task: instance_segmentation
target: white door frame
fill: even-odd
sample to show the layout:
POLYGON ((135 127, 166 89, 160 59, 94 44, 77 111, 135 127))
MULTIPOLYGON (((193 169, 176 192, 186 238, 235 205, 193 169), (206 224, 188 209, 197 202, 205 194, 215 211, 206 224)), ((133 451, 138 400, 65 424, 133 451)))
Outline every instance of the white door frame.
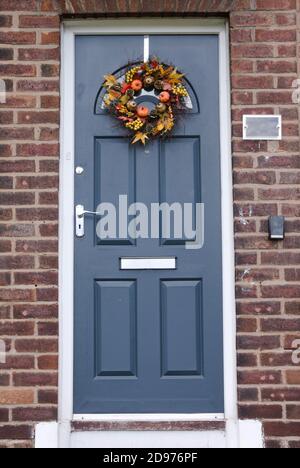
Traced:
POLYGON ((127 19, 65 22, 62 26, 62 51, 61 98, 61 143, 60 176, 59 258, 59 317, 60 329, 59 374, 59 447, 70 447, 70 431, 71 421, 75 419, 102 420, 200 420, 226 419, 227 446, 231 447, 239 447, 237 400, 236 328, 234 272, 233 192, 232 179, 231 136, 229 48, 229 37, 227 21, 223 19, 138 19, 127 19), (225 414, 211 415, 107 415, 73 415, 73 349, 74 339, 73 335, 74 325, 73 315, 74 265, 74 172, 75 98, 75 36, 91 34, 96 35, 112 34, 116 35, 129 34, 145 35, 156 34, 213 34, 219 36, 220 52, 220 132, 221 154, 222 197, 223 286, 224 334, 224 373, 225 395, 225 414))

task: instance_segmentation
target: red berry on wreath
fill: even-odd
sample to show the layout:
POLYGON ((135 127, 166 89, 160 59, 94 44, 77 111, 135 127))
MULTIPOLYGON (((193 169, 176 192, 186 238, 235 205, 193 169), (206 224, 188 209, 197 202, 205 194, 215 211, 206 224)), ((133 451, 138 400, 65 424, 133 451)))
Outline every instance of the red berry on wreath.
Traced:
POLYGON ((142 118, 146 118, 148 117, 150 112, 148 108, 145 106, 142 105, 138 107, 137 112, 138 116, 142 118))
POLYGON ((141 80, 136 79, 136 80, 133 81, 131 85, 132 89, 137 92, 141 91, 143 87, 143 84, 141 80))
POLYGON ((159 98, 162 103, 166 103, 169 102, 170 98, 170 94, 167 92, 166 91, 162 92, 159 96, 159 98))

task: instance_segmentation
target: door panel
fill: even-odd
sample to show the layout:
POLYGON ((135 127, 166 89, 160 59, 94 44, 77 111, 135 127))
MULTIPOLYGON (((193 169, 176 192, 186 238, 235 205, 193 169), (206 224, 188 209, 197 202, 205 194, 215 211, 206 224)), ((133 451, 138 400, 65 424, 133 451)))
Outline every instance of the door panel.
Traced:
MULTIPOLYGON (((161 142, 160 167, 160 203, 166 203, 172 205, 180 200, 180 203, 192 203, 196 208, 196 203, 201 203, 201 164, 200 143, 199 138, 191 137, 181 138, 183 137, 175 137, 170 140, 161 142)), ((194 241, 194 236, 190 238, 185 236, 181 237, 173 231, 169 237, 163 240, 163 245, 182 245, 187 241, 194 241)), ((195 218, 196 210, 194 209, 193 217, 195 218)), ((183 234, 185 229, 182 229, 183 234)))
POLYGON ((189 377, 202 376, 203 368, 202 362, 203 356, 202 299, 202 286, 201 281, 184 281, 177 280, 173 281, 163 281, 161 285, 162 289, 161 293, 162 335, 162 376, 166 377, 171 376, 189 377))
POLYGON ((90 414, 105 413, 222 413, 224 409, 223 374, 223 346, 221 204, 219 124, 219 51, 218 37, 211 35, 174 36, 150 36, 150 50, 162 59, 176 64, 185 72, 193 91, 194 110, 180 119, 170 138, 149 143, 145 149, 142 145, 132 146, 123 128, 116 126, 115 120, 95 106, 103 75, 117 70, 130 59, 143 56, 144 36, 80 36, 76 38, 76 166, 84 167, 84 174, 75 177, 75 204, 82 204, 88 210, 95 211, 101 202, 118 204, 119 195, 127 195, 129 204, 140 201, 150 209, 151 203, 205 203, 205 241, 202 249, 188 251, 185 246, 186 237, 164 239, 162 228, 160 238, 140 238, 134 240, 126 233, 113 240, 100 240, 96 234, 97 217, 85 216, 85 237, 75 239, 75 271, 74 412, 90 414), (173 257, 177 258, 177 270, 126 271, 119 268, 121 257, 148 257, 152 258, 173 257))
MULTIPOLYGON (((129 205, 136 202, 136 156, 134 148, 128 146, 128 142, 123 138, 97 138, 95 142, 95 208, 101 203, 110 203, 117 207, 119 203, 119 195, 127 195, 129 205), (114 170, 118 166, 118 171, 114 170)), ((135 242, 127 236, 118 236, 118 239, 97 239, 98 245, 107 244, 119 246, 120 244, 127 245, 133 245, 135 242)), ((95 223, 99 220, 95 218, 95 223)))
POLYGON ((96 376, 101 377, 111 377, 136 376, 137 362, 136 347, 137 349, 137 335, 136 330, 137 320, 136 297, 136 282, 132 281, 96 281, 96 288, 95 311, 95 335, 96 357, 96 376), (118 342, 118 348, 114 345, 118 342))

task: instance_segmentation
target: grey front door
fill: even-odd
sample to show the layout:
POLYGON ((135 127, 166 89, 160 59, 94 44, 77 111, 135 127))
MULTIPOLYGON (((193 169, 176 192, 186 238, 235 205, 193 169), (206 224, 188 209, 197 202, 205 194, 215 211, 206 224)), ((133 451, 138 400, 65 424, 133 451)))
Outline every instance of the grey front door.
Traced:
POLYGON ((149 205, 157 202, 203 203, 205 207, 205 244, 200 250, 186 250, 185 239, 132 239, 127 236, 112 240, 100 240, 96 234, 97 217, 85 216, 85 237, 75 239, 75 313, 74 412, 78 414, 113 413, 222 413, 224 409, 223 374, 222 272, 219 100, 219 50, 218 37, 213 35, 157 36, 150 36, 150 52, 167 62, 175 64, 186 73, 194 103, 193 112, 183 117, 170 138, 153 142, 145 148, 141 145, 132 146, 129 140, 111 117, 97 110, 97 95, 104 75, 118 70, 130 60, 143 57, 144 36, 77 36, 76 41, 76 164, 85 170, 81 175, 75 175, 75 204, 84 205, 85 209, 95 211, 100 202, 118 203, 119 195, 127 195, 128 203, 139 202, 149 205), (121 270, 120 258, 176 258, 177 270, 121 270))

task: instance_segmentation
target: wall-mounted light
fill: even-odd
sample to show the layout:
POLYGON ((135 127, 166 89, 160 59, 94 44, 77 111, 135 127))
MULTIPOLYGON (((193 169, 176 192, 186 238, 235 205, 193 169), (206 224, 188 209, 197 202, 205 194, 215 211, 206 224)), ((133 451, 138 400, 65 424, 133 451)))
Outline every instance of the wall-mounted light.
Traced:
POLYGON ((282 117, 279 115, 243 115, 243 140, 282 140, 282 117))
POLYGON ((285 236, 285 218, 282 216, 271 216, 269 219, 269 234, 270 240, 277 241, 284 240, 285 236))

